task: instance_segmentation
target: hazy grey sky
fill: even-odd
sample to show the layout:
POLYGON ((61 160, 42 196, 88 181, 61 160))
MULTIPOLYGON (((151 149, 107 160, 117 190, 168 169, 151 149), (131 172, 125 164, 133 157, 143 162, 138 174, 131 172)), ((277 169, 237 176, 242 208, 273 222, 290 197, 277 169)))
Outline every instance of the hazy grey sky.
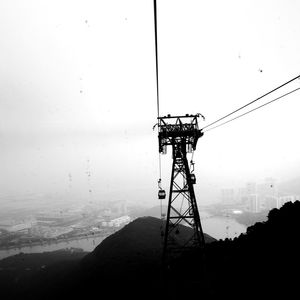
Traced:
MULTIPOLYGON (((9 0, 0 2, 0 190, 2 200, 12 197, 22 197, 29 194, 42 195, 46 194, 63 201, 74 198, 86 201, 104 199, 130 199, 155 202, 157 197, 158 158, 157 135, 152 129, 156 120, 154 36, 152 0, 67 1, 9 0)), ((161 104, 161 114, 202 113, 206 118, 203 126, 300 74, 300 34, 300 1, 240 1, 158 0, 158 33, 161 104)), ((249 180, 272 176, 282 179, 296 175, 300 160, 300 145, 298 137, 300 92, 296 93, 222 127, 208 132, 199 141, 195 157, 198 182, 196 189, 199 204, 214 200, 214 190, 239 184, 249 180)), ((171 156, 163 156, 163 185, 168 188, 171 156)), ((267 101, 300 85, 300 79, 284 89, 264 100, 267 101)))

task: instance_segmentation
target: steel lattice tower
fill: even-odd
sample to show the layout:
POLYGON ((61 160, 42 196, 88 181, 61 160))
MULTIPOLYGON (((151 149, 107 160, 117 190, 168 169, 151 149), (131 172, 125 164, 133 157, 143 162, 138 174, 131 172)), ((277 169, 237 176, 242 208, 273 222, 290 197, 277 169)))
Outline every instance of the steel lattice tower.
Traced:
POLYGON ((172 154, 173 162, 171 176, 167 215, 164 234, 163 257, 163 265, 169 265, 173 258, 187 249, 196 248, 200 249, 204 247, 204 236, 202 228, 194 190, 195 179, 195 175, 191 173, 187 158, 187 153, 194 151, 198 140, 203 134, 198 128, 198 117, 203 115, 198 114, 196 115, 172 116, 158 117, 158 128, 159 152, 165 154, 168 146, 172 146, 172 154), (184 240, 180 234, 186 227, 180 226, 183 225, 193 228, 193 233, 189 238, 184 240))

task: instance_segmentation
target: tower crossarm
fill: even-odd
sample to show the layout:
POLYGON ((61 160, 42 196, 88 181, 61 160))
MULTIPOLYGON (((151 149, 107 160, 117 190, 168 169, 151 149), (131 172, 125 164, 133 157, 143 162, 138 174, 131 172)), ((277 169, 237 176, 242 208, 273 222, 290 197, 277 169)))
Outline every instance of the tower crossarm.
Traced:
POLYGON ((158 117, 158 124, 159 132, 158 136, 159 140, 159 153, 166 153, 166 146, 171 145, 177 144, 184 140, 184 144, 190 147, 194 150, 196 149, 196 145, 198 140, 204 133, 199 129, 198 124, 198 118, 200 114, 192 115, 187 114, 183 116, 173 116, 169 115, 162 117, 158 117))

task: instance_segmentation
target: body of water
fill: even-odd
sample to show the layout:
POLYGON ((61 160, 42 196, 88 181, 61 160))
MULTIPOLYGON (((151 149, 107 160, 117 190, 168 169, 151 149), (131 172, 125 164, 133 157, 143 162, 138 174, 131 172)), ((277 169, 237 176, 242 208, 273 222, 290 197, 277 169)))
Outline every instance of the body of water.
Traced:
POLYGON ((246 226, 239 223, 235 220, 229 217, 214 217, 212 216, 208 213, 204 211, 200 213, 202 227, 204 232, 213 237, 216 239, 221 239, 238 237, 240 234, 245 233, 247 228, 246 226))
MULTIPOLYGON (((21 253, 39 253, 44 252, 55 251, 60 249, 71 248, 80 248, 85 251, 90 252, 106 238, 102 236, 100 237, 92 237, 77 239, 69 241, 60 241, 56 243, 45 243, 40 245, 28 246, 17 248, 4 250, 0 250, 0 259, 21 253)), ((217 239, 233 238, 238 236, 242 233, 246 232, 246 226, 242 225, 238 223, 233 219, 226 217, 213 217, 205 212, 201 212, 201 220, 203 231, 213 237, 217 239)))
POLYGON ((31 246, 27 246, 16 248, 4 250, 0 250, 0 259, 1 259, 14 255, 21 253, 21 252, 26 253, 38 253, 55 251, 57 250, 69 248, 80 248, 84 250, 85 251, 89 252, 93 251, 95 247, 101 243, 101 242, 106 238, 102 236, 100 237, 93 237, 83 238, 67 241, 60 241, 56 243, 46 243, 38 245, 31 246))

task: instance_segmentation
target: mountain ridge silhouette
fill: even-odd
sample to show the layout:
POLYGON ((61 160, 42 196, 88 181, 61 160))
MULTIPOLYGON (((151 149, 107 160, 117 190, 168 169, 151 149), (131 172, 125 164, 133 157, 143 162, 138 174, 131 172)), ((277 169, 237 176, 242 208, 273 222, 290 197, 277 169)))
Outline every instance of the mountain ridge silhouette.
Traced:
MULTIPOLYGON (((84 299, 91 297, 106 298, 128 297, 132 299, 150 299, 161 297, 176 299, 182 299, 188 290, 189 297, 208 297, 212 299, 230 296, 231 299, 248 297, 255 298, 265 298, 278 297, 290 299, 298 292, 298 280, 297 273, 300 267, 299 260, 300 246, 300 201, 286 203, 279 209, 274 209, 269 212, 267 221, 258 223, 248 228, 246 233, 235 238, 208 242, 205 248, 205 261, 201 260, 195 251, 186 252, 179 258, 173 268, 164 273, 160 266, 162 220, 150 217, 138 218, 113 235, 107 238, 90 253, 79 259, 68 263, 62 261, 43 269, 39 270, 28 277, 23 277, 11 270, 0 270, 0 278, 11 278, 9 289, 1 286, 2 295, 6 294, 8 299, 67 299, 77 296, 84 299)), ((181 232, 187 228, 180 228, 181 232)))

